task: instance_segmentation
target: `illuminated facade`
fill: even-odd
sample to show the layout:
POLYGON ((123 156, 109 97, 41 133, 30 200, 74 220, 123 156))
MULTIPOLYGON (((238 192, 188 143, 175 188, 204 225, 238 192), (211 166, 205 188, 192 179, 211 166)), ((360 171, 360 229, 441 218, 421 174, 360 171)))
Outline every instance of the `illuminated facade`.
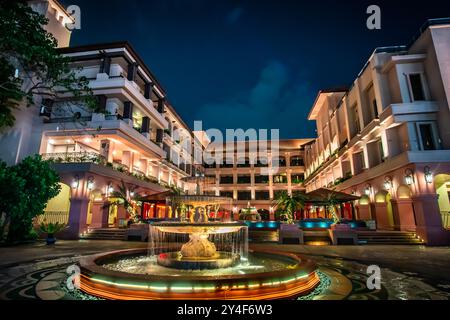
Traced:
MULTIPOLYGON (((233 198, 234 212, 236 217, 240 210, 249 206, 256 208, 263 216, 264 220, 274 220, 273 198, 276 192, 284 190, 290 193, 295 190, 304 191, 303 183, 304 179, 304 144, 310 142, 310 139, 294 139, 290 140, 281 140, 277 142, 277 146, 272 148, 271 141, 266 141, 267 148, 259 148, 255 151, 247 140, 244 148, 240 149, 236 143, 228 143, 217 145, 213 143, 206 148, 211 156, 211 161, 205 158, 205 169, 206 175, 215 177, 216 184, 207 186, 206 190, 208 194, 233 198)), ((259 140, 258 144, 264 141, 259 140)))
POLYGON ((381 48, 376 49, 350 89, 338 88, 319 92, 308 119, 316 121, 318 136, 315 141, 305 147, 306 176, 305 185, 308 192, 325 187, 361 196, 357 209, 358 219, 376 221, 378 229, 414 231, 429 244, 440 244, 449 241, 450 143, 450 133, 448 124, 450 120, 450 55, 450 20, 430 20, 410 46, 381 48))

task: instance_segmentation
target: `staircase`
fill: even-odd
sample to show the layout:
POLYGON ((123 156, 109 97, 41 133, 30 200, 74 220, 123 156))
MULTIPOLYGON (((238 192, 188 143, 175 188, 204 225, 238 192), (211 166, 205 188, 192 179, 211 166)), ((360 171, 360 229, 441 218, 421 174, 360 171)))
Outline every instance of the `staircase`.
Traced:
POLYGON ((110 228, 94 228, 92 229, 88 229, 88 232, 84 234, 80 237, 81 239, 96 240, 125 240, 126 236, 126 229, 110 228))
POLYGON ((360 245, 415 245, 424 245, 424 241, 417 237, 416 233, 412 232, 396 231, 358 231, 358 241, 360 245))

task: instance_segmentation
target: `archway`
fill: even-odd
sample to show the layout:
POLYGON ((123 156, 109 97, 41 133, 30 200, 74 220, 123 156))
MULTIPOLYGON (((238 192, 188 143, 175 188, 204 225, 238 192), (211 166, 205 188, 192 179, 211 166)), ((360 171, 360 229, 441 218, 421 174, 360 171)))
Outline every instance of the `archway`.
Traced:
POLYGON ((70 203, 71 195, 71 188, 67 185, 63 183, 59 183, 61 190, 59 194, 55 197, 49 200, 43 214, 36 219, 36 223, 39 224, 45 221, 47 223, 62 223, 67 224, 69 220, 70 203))
POLYGON ((393 206, 393 212, 394 216, 395 226, 397 230, 406 231, 416 231, 416 221, 412 199, 412 192, 410 188, 406 185, 400 185, 397 190, 397 195, 396 199, 391 201, 393 206))
POLYGON ((435 182, 436 192, 438 195, 438 201, 439 209, 441 216, 442 220, 442 224, 445 229, 450 229, 450 175, 444 174, 440 174, 435 177, 435 182))
POLYGON ((395 228, 395 223, 392 203, 391 201, 392 197, 390 193, 384 190, 380 190, 375 196, 375 213, 377 224, 379 229, 392 230, 395 228))
POLYGON ((360 220, 369 221, 367 220, 372 220, 370 208, 370 199, 367 195, 363 195, 358 201, 357 212, 358 210, 358 216, 360 220))
POLYGON ((86 221, 86 223, 89 227, 92 223, 93 213, 95 211, 94 208, 94 203, 97 202, 103 202, 103 200, 101 190, 95 189, 97 190, 93 190, 90 194, 90 199, 89 203, 87 216, 86 221))

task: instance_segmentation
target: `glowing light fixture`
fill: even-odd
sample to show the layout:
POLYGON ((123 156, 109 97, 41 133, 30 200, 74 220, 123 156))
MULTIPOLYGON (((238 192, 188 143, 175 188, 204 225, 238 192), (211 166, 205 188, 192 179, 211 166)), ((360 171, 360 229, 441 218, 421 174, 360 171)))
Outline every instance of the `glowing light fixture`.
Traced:
POLYGON ((77 174, 72 181, 71 186, 73 189, 77 189, 79 185, 79 177, 77 174))
POLYGON ((405 183, 408 185, 412 185, 414 182, 414 178, 413 174, 414 174, 412 170, 408 168, 408 169, 405 170, 405 183))
POLYGON ((391 190, 392 188, 392 179, 389 177, 385 177, 384 186, 385 190, 391 190))
POLYGON ((371 185, 369 184, 367 184, 364 191, 367 196, 370 196, 371 192, 371 185))
POLYGON ((111 182, 108 186, 108 193, 110 193, 110 194, 114 192, 114 188, 111 182))
POLYGON ((93 190, 94 186, 94 179, 93 177, 89 177, 88 180, 87 184, 87 188, 89 191, 93 190))
POLYGON ((427 184, 432 184, 433 182, 433 175, 431 171, 430 167, 427 166, 424 168, 425 180, 427 184))

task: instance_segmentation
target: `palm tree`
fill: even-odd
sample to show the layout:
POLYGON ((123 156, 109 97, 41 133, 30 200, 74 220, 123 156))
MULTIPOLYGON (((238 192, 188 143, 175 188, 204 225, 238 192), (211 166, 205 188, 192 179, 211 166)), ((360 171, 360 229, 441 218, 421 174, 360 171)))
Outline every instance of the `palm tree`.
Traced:
POLYGON ((276 193, 274 201, 276 208, 280 209, 284 212, 282 216, 288 224, 294 224, 294 212, 303 208, 305 203, 306 197, 302 192, 296 191, 289 195, 287 191, 281 191, 276 193))
POLYGON ((326 209, 328 209, 332 216, 333 220, 335 224, 339 224, 340 223, 340 219, 337 214, 336 211, 336 207, 339 203, 336 195, 334 192, 331 192, 327 197, 325 205, 326 209))
POLYGON ((130 215, 132 220, 135 220, 138 215, 136 205, 139 200, 137 196, 131 196, 134 192, 134 188, 128 188, 124 182, 125 181, 121 181, 121 185, 118 186, 118 190, 110 193, 110 197, 116 199, 116 200, 109 203, 103 207, 118 206, 123 206, 130 215))

